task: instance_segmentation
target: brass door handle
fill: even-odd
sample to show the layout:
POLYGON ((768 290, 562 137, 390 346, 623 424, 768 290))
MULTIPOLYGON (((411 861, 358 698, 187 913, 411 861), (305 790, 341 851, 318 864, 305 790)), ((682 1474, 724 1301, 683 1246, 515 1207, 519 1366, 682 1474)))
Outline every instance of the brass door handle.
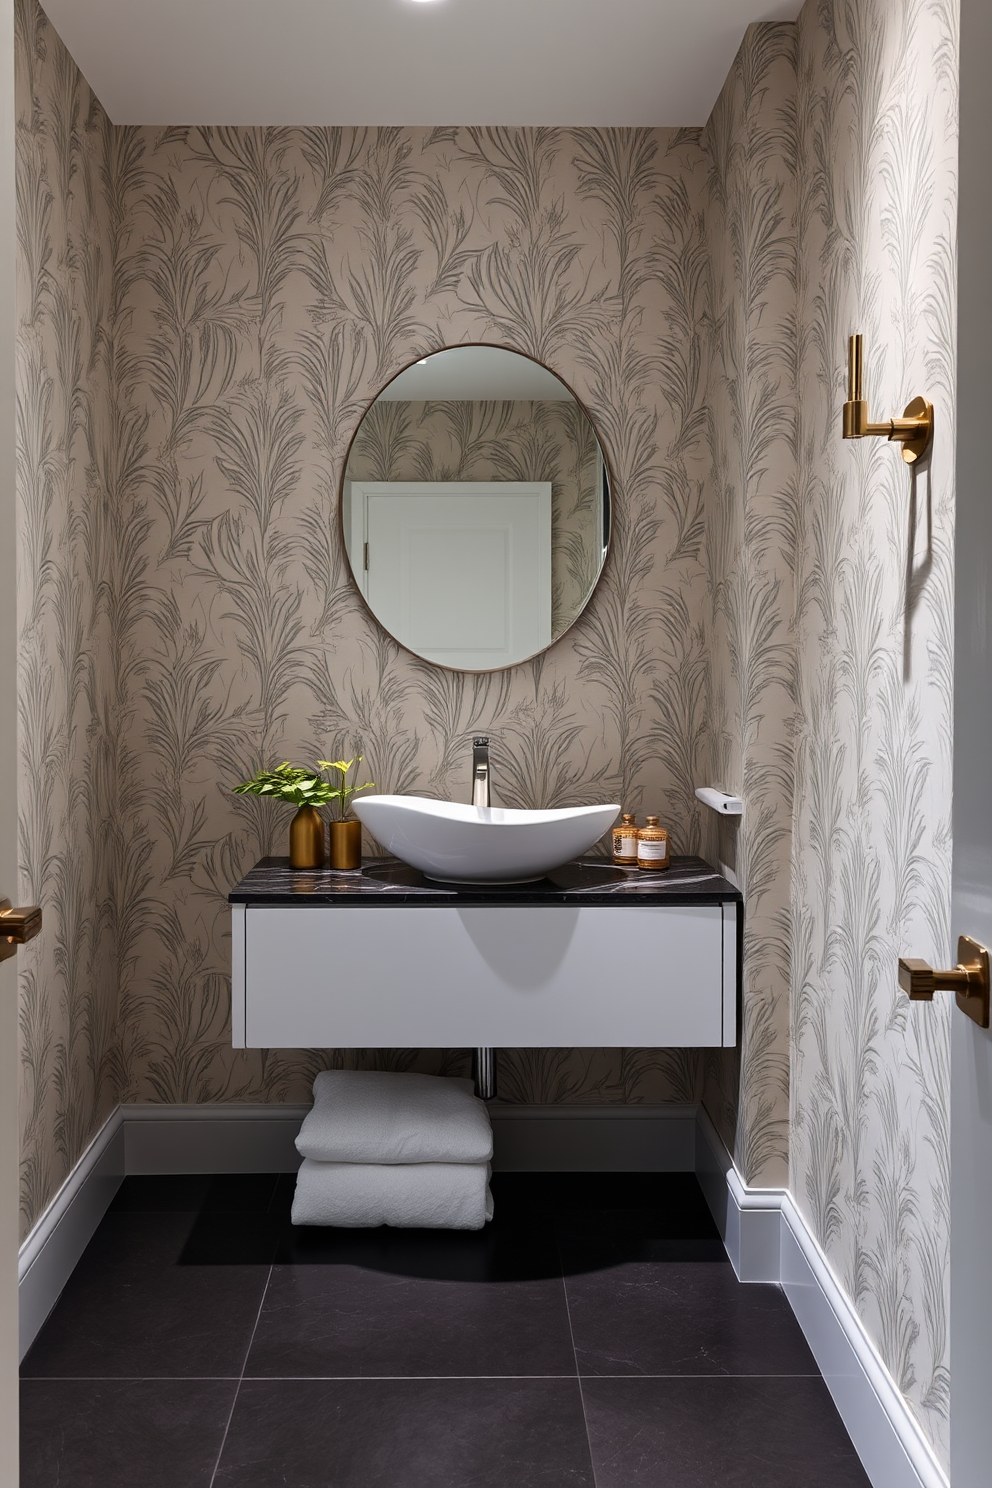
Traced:
POLYGON ((936 991, 955 991, 958 1007, 980 1026, 987 1029, 990 1025, 990 953, 984 946, 966 936, 960 936, 958 943, 958 966, 948 971, 937 971, 924 960, 913 958, 899 958, 899 984, 912 1000, 931 1001, 936 991))
POLYGON ((18 945, 24 944, 34 938, 40 931, 42 924, 42 909, 36 906, 16 908, 12 907, 9 899, 0 899, 0 961, 7 959, 15 954, 18 945))

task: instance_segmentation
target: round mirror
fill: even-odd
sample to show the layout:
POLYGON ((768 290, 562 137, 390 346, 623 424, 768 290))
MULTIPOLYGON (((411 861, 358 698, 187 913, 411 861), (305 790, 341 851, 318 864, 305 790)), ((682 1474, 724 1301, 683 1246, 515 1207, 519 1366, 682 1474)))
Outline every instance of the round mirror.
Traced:
POLYGON ((490 671, 515 665, 546 649, 574 623, 590 599, 605 562, 610 528, 610 491, 604 458, 593 425, 566 385, 546 368, 523 355, 488 345, 444 349, 419 361, 392 380, 369 408, 353 439, 343 472, 341 510, 344 540, 354 578, 373 615, 398 642, 423 659, 457 670, 490 671))

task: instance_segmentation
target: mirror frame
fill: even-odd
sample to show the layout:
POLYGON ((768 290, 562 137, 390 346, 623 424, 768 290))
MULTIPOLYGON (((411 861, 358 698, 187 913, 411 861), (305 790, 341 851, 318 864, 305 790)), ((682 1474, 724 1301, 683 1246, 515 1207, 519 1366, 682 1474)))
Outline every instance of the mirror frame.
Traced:
POLYGON ((514 347, 483 341, 469 341, 440 346, 414 357, 395 372, 366 405, 350 437, 342 464, 337 496, 337 525, 339 542, 348 568, 348 579, 363 608, 376 625, 402 650, 421 664, 460 675, 489 676, 512 670, 548 653, 575 627, 585 614, 603 578, 613 545, 614 526, 615 484, 611 462, 598 427, 587 406, 561 374, 535 357, 514 347), (352 449, 367 416, 386 388, 402 374, 423 360, 445 351, 465 348, 488 347, 520 356, 547 371, 566 388, 580 411, 587 419, 599 446, 607 483, 610 522, 609 533, 598 575, 581 609, 564 629, 546 646, 506 666, 483 669, 456 668, 423 657, 386 629, 369 604, 355 576, 344 528, 344 485, 352 449))

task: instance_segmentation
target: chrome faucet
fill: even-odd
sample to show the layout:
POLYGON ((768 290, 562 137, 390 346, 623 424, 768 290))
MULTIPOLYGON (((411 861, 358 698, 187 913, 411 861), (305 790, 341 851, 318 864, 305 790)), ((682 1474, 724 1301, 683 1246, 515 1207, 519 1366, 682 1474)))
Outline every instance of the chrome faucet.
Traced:
POLYGON ((476 807, 490 807, 490 774, 489 741, 488 735, 473 739, 472 798, 472 804, 476 807))

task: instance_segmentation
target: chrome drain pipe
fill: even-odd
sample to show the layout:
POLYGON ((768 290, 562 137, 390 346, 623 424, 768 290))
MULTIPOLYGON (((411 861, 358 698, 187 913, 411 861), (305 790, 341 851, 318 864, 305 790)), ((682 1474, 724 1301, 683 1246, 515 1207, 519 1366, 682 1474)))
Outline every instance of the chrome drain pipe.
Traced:
POLYGON ((476 1096, 487 1101, 495 1099, 497 1094, 496 1061, 496 1050, 492 1048, 478 1048, 473 1051, 472 1071, 476 1096))

